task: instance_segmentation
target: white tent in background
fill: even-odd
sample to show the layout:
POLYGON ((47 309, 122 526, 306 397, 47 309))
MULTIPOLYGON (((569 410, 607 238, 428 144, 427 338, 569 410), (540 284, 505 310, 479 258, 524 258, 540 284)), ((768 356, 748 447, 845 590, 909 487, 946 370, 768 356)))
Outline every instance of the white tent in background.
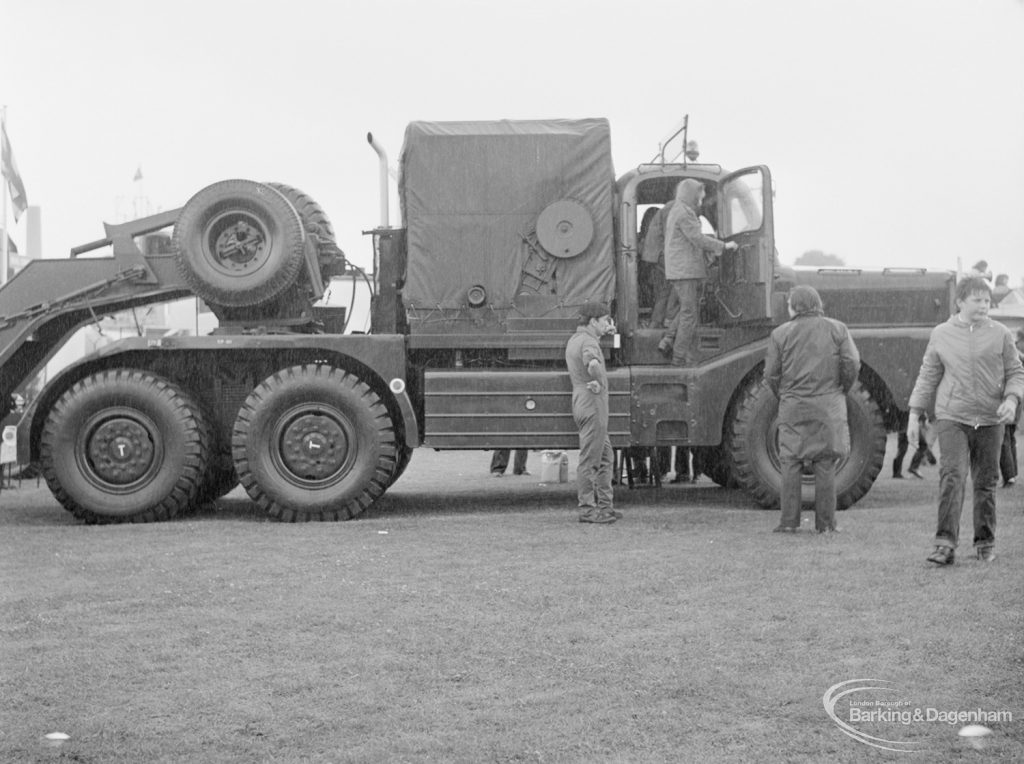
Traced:
POLYGON ((998 305, 1000 310, 1001 308, 1013 306, 1024 306, 1024 288, 1013 289, 1001 298, 998 305))
POLYGON ((997 307, 990 309, 989 316, 995 320, 1007 326, 1015 332, 1024 327, 1024 294, 1024 290, 1019 288, 1012 291, 1002 298, 997 307))

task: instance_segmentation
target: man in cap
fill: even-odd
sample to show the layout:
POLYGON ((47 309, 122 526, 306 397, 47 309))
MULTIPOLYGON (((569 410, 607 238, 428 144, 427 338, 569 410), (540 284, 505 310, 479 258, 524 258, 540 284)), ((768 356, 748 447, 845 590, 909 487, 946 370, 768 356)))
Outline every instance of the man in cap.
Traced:
POLYGON ((622 515, 612 509, 613 492, 612 485, 613 452, 608 433, 609 405, 607 374, 602 350, 599 343, 601 336, 615 333, 615 326, 607 306, 603 303, 589 302, 580 307, 577 330, 567 343, 565 357, 572 385, 572 407, 574 420, 579 430, 580 448, 577 476, 578 505, 580 510, 579 522, 605 524, 614 522, 622 515))

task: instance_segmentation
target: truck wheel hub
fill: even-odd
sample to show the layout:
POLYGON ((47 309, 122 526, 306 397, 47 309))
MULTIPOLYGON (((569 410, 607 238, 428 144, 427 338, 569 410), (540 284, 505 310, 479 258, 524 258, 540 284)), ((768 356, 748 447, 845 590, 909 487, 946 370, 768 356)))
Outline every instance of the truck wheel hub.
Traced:
POLYGON ((262 230, 243 219, 238 219, 219 230, 216 235, 213 250, 221 264, 233 271, 245 271, 261 263, 266 246, 266 239, 262 230))
POLYGON ((112 484, 123 485, 139 479, 148 471, 153 462, 154 450, 152 441, 147 430, 136 421, 118 418, 104 423, 94 431, 88 445, 89 460, 98 477, 112 484))
POLYGON ((284 464, 292 473, 301 478, 312 480, 323 480, 337 473, 345 463, 349 448, 348 438, 345 430, 337 420, 324 414, 307 414, 294 419, 283 431, 281 445, 281 457, 284 464))

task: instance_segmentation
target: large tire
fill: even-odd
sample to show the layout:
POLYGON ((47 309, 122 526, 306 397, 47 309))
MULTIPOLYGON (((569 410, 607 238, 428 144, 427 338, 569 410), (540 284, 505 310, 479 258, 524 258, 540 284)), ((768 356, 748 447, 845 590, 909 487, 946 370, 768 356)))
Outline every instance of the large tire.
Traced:
POLYGON ((191 507, 208 464, 207 425, 198 405, 172 382, 143 371, 122 369, 97 373, 75 384, 55 403, 44 426, 41 441, 42 472, 54 496, 72 515, 89 523, 147 522, 167 519, 191 507))
POLYGON ((242 307, 258 305, 274 299, 294 284, 304 264, 305 233, 299 213, 281 192, 267 185, 245 180, 226 180, 211 185, 198 192, 186 203, 175 224, 173 246, 180 275, 187 285, 199 296, 211 304, 229 307, 242 307))
MULTIPOLYGON (((758 503, 767 508, 778 508, 781 489, 781 469, 778 452, 777 431, 778 400, 767 387, 754 380, 745 390, 731 422, 727 446, 734 476, 740 487, 750 493, 758 503)), ((847 397, 851 452, 837 463, 836 476, 837 508, 845 509, 853 505, 868 492, 883 464, 886 444, 886 432, 879 407, 864 387, 857 382, 847 397)), ((813 476, 804 475, 802 496, 803 504, 813 504, 813 476)))
POLYGON ((352 373, 322 364, 290 367, 267 378, 250 394, 240 410, 234 426, 232 444, 238 478, 252 499, 271 516, 286 521, 351 519, 367 508, 386 490, 397 467, 398 454, 393 423, 378 395, 352 373))
POLYGON ((285 184, 272 182, 267 184, 284 195, 297 211, 303 223, 306 232, 326 241, 335 241, 335 234, 332 224, 322 207, 308 195, 300 190, 285 184))

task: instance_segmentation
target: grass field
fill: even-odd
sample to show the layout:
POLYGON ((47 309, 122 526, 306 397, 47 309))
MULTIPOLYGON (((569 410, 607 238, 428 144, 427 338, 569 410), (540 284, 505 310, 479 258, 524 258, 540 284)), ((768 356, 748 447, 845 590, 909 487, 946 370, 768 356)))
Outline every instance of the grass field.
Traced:
MULTIPOLYGON (((576 523, 573 485, 538 485, 539 457, 531 454, 533 476, 490 478, 487 454, 420 451, 401 480, 369 514, 349 523, 288 525, 265 521, 240 491, 193 517, 152 525, 97 527, 81 526, 33 481, 0 493, 0 762, 594 762, 1024 761, 1024 486, 1000 491, 998 559, 986 565, 971 557, 969 509, 960 561, 940 570, 925 563, 934 522, 935 467, 924 482, 881 477, 865 500, 839 516, 842 534, 771 534, 778 513, 758 509, 744 496, 709 483, 615 492, 625 519, 610 527, 576 523), (852 726, 919 753, 890 753, 846 736, 823 708, 823 694, 840 682, 868 677, 890 689, 860 696, 898 700, 926 712, 1004 712, 983 752, 968 748, 956 735, 963 722, 877 720, 852 726), (46 745, 44 735, 57 730, 71 736, 60 748, 46 745)), ((847 698, 835 708, 844 721, 852 711, 847 698)))

